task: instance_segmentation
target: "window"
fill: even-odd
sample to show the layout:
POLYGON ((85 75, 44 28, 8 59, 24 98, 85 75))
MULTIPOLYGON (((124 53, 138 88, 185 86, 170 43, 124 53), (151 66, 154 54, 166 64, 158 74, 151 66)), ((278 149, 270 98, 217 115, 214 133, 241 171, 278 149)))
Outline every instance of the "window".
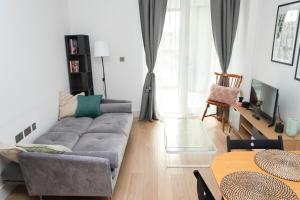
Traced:
POLYGON ((157 102, 159 110, 162 115, 178 115, 182 116, 195 115, 202 113, 205 106, 205 103, 209 90, 210 81, 213 76, 213 72, 216 67, 217 59, 214 50, 211 24, 209 0, 169 0, 168 4, 163 35, 160 46, 155 70, 157 79, 157 102))

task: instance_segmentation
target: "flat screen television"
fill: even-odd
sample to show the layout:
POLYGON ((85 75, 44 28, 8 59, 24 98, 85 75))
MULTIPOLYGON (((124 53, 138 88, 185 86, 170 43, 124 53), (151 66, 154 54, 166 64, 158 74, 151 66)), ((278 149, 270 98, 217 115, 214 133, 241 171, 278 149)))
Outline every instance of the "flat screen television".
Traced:
POLYGON ((278 89, 264 83, 260 81, 253 79, 252 82, 251 86, 250 103, 252 109, 255 113, 255 116, 260 116, 264 118, 269 121, 270 125, 268 126, 272 126, 275 124, 276 116, 277 106, 279 95, 279 91, 278 89))

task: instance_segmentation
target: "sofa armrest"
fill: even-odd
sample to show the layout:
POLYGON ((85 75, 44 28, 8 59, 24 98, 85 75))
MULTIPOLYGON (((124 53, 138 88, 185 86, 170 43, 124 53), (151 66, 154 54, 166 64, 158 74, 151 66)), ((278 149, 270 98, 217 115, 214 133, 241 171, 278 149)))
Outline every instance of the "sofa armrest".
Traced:
POLYGON ((132 104, 130 103, 103 103, 105 104, 100 104, 100 109, 102 113, 132 113, 132 104))
POLYGON ((73 155, 36 153, 24 152, 19 154, 19 158, 21 169, 30 196, 112 196, 112 179, 110 165, 108 160, 103 158, 73 155))
POLYGON ((63 154, 68 155, 75 155, 84 156, 95 157, 107 159, 109 162, 111 170, 112 169, 118 168, 119 166, 118 152, 112 151, 73 151, 71 152, 66 152, 63 154))

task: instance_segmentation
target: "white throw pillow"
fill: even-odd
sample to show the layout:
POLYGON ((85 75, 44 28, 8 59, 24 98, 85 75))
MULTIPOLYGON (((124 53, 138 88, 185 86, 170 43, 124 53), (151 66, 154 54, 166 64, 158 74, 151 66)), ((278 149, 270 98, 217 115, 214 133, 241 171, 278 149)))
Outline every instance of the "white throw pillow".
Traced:
POLYGON ((74 96, 66 92, 60 91, 59 94, 59 120, 66 117, 70 117, 74 116, 76 111, 78 102, 77 97, 77 96, 82 95, 84 96, 84 93, 81 93, 74 96))
POLYGON ((14 145, 12 145, 0 144, 0 155, 1 155, 6 158, 10 160, 18 163, 19 162, 18 158, 18 154, 21 152, 24 152, 25 150, 21 148, 17 147, 14 145))

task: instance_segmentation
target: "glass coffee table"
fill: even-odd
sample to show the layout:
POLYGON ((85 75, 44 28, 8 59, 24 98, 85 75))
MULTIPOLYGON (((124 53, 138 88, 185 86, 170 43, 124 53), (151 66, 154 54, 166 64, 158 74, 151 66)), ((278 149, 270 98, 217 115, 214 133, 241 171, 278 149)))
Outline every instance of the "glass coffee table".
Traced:
POLYGON ((212 139, 203 125, 202 121, 198 118, 164 118, 165 130, 165 139, 166 161, 166 166, 169 168, 185 168, 206 167, 210 167, 210 164, 213 158, 216 153, 216 148, 214 143, 212 139))

